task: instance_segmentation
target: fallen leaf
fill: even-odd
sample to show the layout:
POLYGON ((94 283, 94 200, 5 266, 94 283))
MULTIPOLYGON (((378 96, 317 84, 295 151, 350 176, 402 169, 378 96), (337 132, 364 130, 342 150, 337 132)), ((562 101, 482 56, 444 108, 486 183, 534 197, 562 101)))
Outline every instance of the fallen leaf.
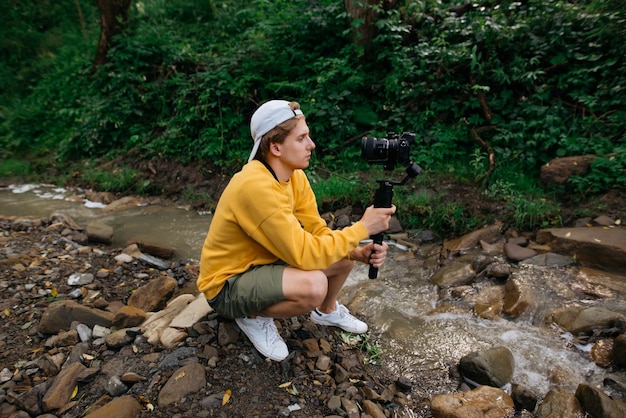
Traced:
POLYGON ((4 311, 4 313, 5 317, 9 317, 11 313, 11 310, 8 308, 7 307, 4 311))
POLYGON ((58 290, 56 288, 52 288, 50 293, 52 297, 57 297, 58 295, 58 290))
POLYGON ((73 391, 70 399, 74 399, 78 393, 79 387, 78 389, 78 385, 76 385, 73 391))
POLYGON ((279 388, 284 388, 289 387, 292 383, 290 380, 289 382, 283 383, 280 385, 279 384, 279 388))
POLYGON ((24 330, 28 329, 32 325, 32 321, 29 321, 27 322, 21 326, 21 329, 24 330))
POLYGON ((89 361, 94 360, 95 357, 86 353, 82 353, 84 354, 82 356, 84 360, 89 361))
POLYGON ((232 393, 230 389, 226 389, 222 401, 222 405, 224 405, 228 403, 230 399, 232 393))

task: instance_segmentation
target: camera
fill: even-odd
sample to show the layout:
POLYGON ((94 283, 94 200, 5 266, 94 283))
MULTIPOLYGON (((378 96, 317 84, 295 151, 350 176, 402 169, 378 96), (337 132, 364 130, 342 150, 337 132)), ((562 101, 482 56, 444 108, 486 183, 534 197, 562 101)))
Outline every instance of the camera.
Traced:
POLYGON ((400 135, 396 133, 388 133, 386 138, 362 137, 362 157, 371 164, 382 164, 384 169, 389 171, 394 169, 396 164, 410 164, 410 145, 415 143, 415 133, 404 132, 400 135))

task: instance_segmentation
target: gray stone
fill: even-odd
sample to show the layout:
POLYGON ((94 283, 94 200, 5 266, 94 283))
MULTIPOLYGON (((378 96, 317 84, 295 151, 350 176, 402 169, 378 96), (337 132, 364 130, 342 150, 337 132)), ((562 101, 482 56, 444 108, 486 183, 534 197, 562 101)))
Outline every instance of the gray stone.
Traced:
POLYGON ((478 384, 492 386, 501 388, 510 382, 515 368, 515 361, 512 353, 508 347, 500 346, 485 350, 468 354, 460 359, 459 368, 464 378, 468 379, 478 384))
POLYGON ((56 301, 50 304, 42 316, 39 326, 39 331, 45 334, 55 334, 62 330, 66 330, 70 328, 71 323, 74 321, 90 326, 98 325, 110 327, 114 315, 110 312, 105 311, 84 306, 72 300, 56 301))
POLYGON ((186 365, 175 371, 160 391, 158 397, 158 402, 159 406, 163 406, 172 404, 178 402, 189 394, 195 393, 202 389, 206 384, 205 368, 198 363, 192 363, 186 365))

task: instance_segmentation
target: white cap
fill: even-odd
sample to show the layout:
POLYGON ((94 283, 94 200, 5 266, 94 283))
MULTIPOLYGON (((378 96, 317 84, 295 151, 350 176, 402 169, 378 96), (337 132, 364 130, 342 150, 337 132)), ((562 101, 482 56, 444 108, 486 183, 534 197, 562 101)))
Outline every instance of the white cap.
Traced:
POLYGON ((288 101, 282 100, 271 100, 261 105, 252 116, 250 124, 251 135, 254 141, 253 149, 249 157, 248 162, 254 159, 259 147, 262 137, 267 133, 278 125, 298 115, 304 114, 300 109, 295 110, 291 109, 288 101))

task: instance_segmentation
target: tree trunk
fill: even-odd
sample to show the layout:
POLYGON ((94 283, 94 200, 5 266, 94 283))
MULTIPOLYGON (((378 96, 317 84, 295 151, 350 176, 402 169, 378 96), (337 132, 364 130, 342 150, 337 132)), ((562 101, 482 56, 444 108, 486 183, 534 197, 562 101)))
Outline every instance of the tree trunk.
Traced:
POLYGON ((376 27, 375 22, 377 15, 377 9, 390 10, 397 2, 397 0, 344 0, 344 8, 353 21, 362 20, 360 24, 352 29, 352 33, 353 41, 359 46, 363 47, 364 53, 364 59, 368 59, 373 50, 373 41, 376 35, 376 27))
POLYGON ((94 63, 95 66, 105 64, 107 60, 107 54, 113 43, 113 37, 123 32, 127 25, 129 8, 132 0, 97 0, 101 22, 101 31, 94 63))

